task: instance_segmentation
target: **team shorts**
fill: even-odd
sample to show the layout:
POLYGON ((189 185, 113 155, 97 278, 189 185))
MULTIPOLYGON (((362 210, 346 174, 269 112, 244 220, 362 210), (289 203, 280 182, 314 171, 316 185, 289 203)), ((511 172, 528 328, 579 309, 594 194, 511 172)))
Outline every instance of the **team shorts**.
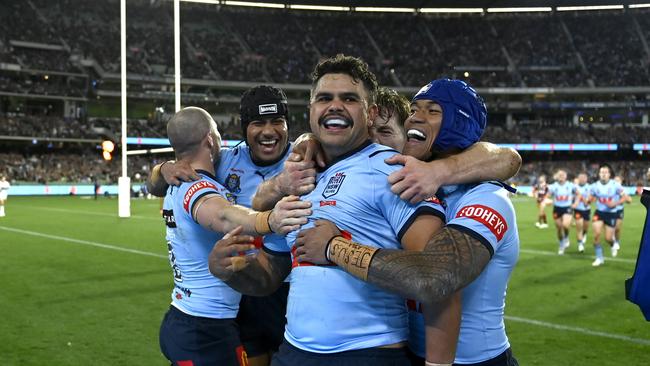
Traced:
POLYGON ((249 357, 253 357, 272 352, 276 352, 283 341, 286 322, 286 311, 287 299, 289 291, 289 282, 283 282, 282 286, 272 294, 268 296, 260 297, 249 296, 243 295, 240 302, 239 312, 236 320, 240 329, 240 338, 249 357))
MULTIPOLYGON (((454 363, 453 366, 519 366, 518 362, 512 354, 511 348, 509 348, 499 355, 491 359, 482 362, 471 364, 458 364, 454 363)), ((425 364, 425 360, 417 355, 411 353, 411 366, 421 366, 425 364)))
POLYGON ((172 305, 162 320, 159 338, 162 354, 176 366, 209 366, 213 365, 236 366, 248 366, 247 356, 239 338, 239 332, 235 319, 216 319, 192 316, 184 313, 172 305))
POLYGON ((561 217, 566 214, 571 215, 573 214, 573 208, 569 206, 565 207, 562 207, 554 206, 553 211, 553 218, 556 219, 561 217))
POLYGON ((581 210, 575 209, 574 212, 574 216, 576 220, 583 219, 586 221, 590 221, 591 215, 591 211, 589 210, 581 210))
POLYGON ((617 218, 621 220, 625 219, 624 218, 624 209, 621 209, 617 211, 617 218))
POLYGON ((596 211, 593 218, 594 222, 598 221, 602 221, 606 224, 604 225, 614 228, 616 225, 616 221, 618 217, 618 212, 605 212, 597 210, 596 211))
POLYGON ((399 348, 373 348, 325 354, 315 353, 302 350, 292 345, 285 340, 280 347, 279 351, 273 357, 271 366, 377 366, 410 366, 410 362, 405 347, 399 348))

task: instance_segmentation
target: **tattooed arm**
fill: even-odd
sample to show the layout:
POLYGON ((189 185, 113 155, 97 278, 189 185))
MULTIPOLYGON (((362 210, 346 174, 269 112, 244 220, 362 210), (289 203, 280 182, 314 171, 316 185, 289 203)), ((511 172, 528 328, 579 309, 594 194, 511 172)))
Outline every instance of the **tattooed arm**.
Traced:
POLYGON ((266 296, 276 291, 291 270, 291 261, 289 255, 274 255, 262 250, 255 256, 238 255, 238 253, 252 248, 253 236, 241 235, 242 227, 238 227, 227 234, 215 244, 208 258, 210 272, 231 287, 242 294, 256 296, 266 296))

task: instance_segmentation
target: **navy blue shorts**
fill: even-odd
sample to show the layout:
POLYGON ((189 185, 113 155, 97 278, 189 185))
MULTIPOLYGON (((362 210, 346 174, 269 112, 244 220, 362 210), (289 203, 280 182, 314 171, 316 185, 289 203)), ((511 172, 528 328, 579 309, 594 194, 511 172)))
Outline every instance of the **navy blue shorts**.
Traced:
POLYGON ((574 211, 574 215, 575 219, 580 220, 578 219, 583 219, 586 221, 590 221, 591 217, 591 211, 589 210, 581 210, 575 209, 574 211))
POLYGON ((238 328, 234 319, 215 319, 191 316, 182 312, 173 306, 172 305, 165 315, 161 325, 159 339, 162 353, 173 365, 182 366, 206 366, 210 365, 237 366, 244 366, 248 365, 246 353, 239 339, 238 328))
POLYGON ((279 352, 275 354, 271 362, 271 366, 410 366, 410 362, 408 357, 406 348, 373 348, 335 353, 327 354, 323 354, 308 352, 297 348, 290 344, 285 340, 280 347, 279 352))
POLYGON ((619 209, 621 210, 617 211, 618 219, 623 220, 624 218, 624 209, 619 209))
POLYGON ((561 217, 566 214, 571 215, 573 214, 573 208, 569 206, 565 207, 562 207, 554 206, 553 211, 553 218, 556 219, 561 217))
MULTIPOLYGON (((499 355, 491 359, 482 362, 471 364, 458 364, 454 363, 453 366, 519 366, 518 362, 512 354, 511 348, 509 348, 499 355)), ((411 366, 422 366, 425 364, 424 359, 412 353, 411 356, 411 366)))
POLYGON ((261 297, 247 296, 243 295, 240 302, 239 312, 236 320, 240 329, 240 338, 249 357, 253 357, 268 353, 272 353, 276 352, 283 341, 286 322, 286 308, 289 289, 289 283, 285 281, 278 290, 269 296, 261 297))
POLYGON ((603 221, 605 225, 614 228, 616 225, 616 221, 618 218, 618 212, 605 212, 597 210, 596 209, 593 219, 594 222, 599 221, 603 221))

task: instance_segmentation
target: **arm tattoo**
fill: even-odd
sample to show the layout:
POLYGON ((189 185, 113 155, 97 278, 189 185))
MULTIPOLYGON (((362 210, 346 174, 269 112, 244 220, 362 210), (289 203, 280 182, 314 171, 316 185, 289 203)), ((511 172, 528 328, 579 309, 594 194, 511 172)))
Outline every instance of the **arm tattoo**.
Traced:
POLYGON ((373 257, 368 273, 368 282, 407 298, 417 300, 423 303, 438 303, 468 284, 479 275, 490 259, 490 252, 480 241, 467 234, 449 227, 445 227, 431 238, 422 251, 389 250, 385 249, 379 250, 373 257))
POLYGON ((291 269, 291 260, 289 256, 278 256, 266 254, 268 268, 266 268, 258 260, 254 260, 243 270, 233 273, 228 279, 224 281, 228 286, 245 295, 258 296, 266 296, 271 294, 278 288, 289 273, 291 269))

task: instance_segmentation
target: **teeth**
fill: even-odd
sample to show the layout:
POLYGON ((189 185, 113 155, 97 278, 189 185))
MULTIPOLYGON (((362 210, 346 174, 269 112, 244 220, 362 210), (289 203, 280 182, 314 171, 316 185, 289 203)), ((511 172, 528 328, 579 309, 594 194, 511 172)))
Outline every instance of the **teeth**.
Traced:
POLYGON ((420 131, 415 129, 411 129, 407 131, 407 135, 409 138, 413 138, 418 140, 421 141, 425 141, 427 136, 420 131))
POLYGON ((324 121, 323 124, 326 128, 333 127, 340 127, 344 128, 349 126, 348 122, 342 119, 332 119, 324 121))
POLYGON ((276 140, 268 140, 264 141, 260 141, 260 144, 263 145, 269 146, 273 145, 278 141, 276 140))

